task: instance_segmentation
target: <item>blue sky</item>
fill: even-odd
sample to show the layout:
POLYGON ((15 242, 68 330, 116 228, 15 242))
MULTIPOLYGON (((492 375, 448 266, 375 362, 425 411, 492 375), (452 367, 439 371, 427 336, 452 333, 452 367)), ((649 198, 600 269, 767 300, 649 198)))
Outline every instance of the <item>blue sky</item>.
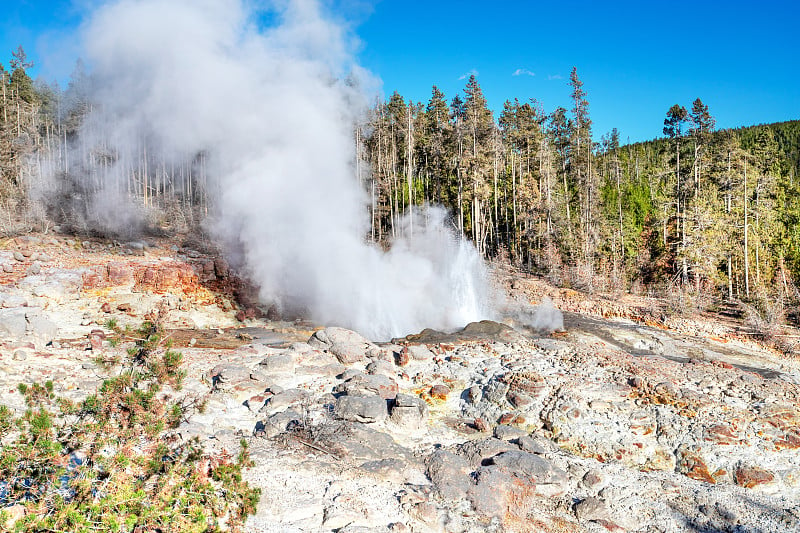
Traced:
MULTIPOLYGON (((505 99, 537 99, 547 112, 558 106, 570 107, 569 71, 575 66, 587 92, 596 139, 616 126, 624 140, 638 141, 660 136, 666 110, 676 102, 688 107, 699 96, 723 128, 800 118, 800 42, 796 36, 800 2, 789 0, 691 2, 679 0, 669 2, 531 1, 504 2, 388 0, 369 2, 362 0, 338 0, 332 8, 338 17, 348 20, 359 40, 359 62, 382 79, 385 97, 395 91, 412 100, 426 102, 435 83, 449 99, 462 92, 468 75, 475 72, 492 109, 499 114, 505 99)), ((68 38, 81 21, 79 6, 96 0, 17 0, 6 5, 0 27, 0 48, 6 51, 0 59, 6 65, 13 49, 21 43, 39 66, 33 74, 65 80, 79 52, 75 40, 68 38)))

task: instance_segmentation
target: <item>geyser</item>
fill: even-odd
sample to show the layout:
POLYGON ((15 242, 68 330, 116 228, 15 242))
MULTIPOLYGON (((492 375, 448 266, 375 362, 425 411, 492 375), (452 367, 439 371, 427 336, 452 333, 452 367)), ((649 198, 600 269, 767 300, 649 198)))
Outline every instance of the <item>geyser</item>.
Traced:
POLYGON ((127 227, 133 222, 119 214, 131 212, 124 181, 131 172, 158 172, 200 158, 212 202, 208 225, 239 267, 260 286, 262 301, 303 313, 313 320, 352 328, 378 341, 429 327, 446 330, 491 316, 493 307, 483 264, 475 249, 448 229, 442 209, 422 208, 413 212, 413 230, 403 231, 387 252, 364 240, 369 228, 366 197, 355 176, 352 125, 365 107, 372 78, 354 62, 348 32, 324 16, 318 2, 307 0, 277 2, 269 9, 275 23, 265 27, 263 13, 250 10, 253 3, 235 0, 122 0, 105 4, 90 15, 85 27, 86 60, 92 73, 90 88, 92 110, 84 121, 72 160, 81 162, 81 172, 97 184, 87 202, 91 222, 113 229, 116 221, 127 227))

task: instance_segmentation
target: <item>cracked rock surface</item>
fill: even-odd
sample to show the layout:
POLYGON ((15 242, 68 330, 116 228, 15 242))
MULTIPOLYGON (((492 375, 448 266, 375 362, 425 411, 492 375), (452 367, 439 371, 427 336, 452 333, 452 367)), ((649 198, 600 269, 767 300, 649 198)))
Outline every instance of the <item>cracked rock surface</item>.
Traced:
POLYGON ((120 349, 106 341, 103 325, 109 317, 135 326, 157 305, 169 311, 167 327, 184 359, 188 374, 182 394, 205 398, 207 410, 193 415, 175 431, 183 438, 199 437, 208 450, 236 450, 240 438, 248 439, 255 466, 246 472, 247 480, 263 489, 257 514, 248 520, 247 531, 413 531, 588 531, 678 532, 683 531, 800 531, 800 368, 794 360, 737 337, 708 317, 652 322, 652 316, 622 299, 602 301, 526 279, 515 280, 516 296, 536 303, 545 294, 566 311, 564 331, 544 335, 495 322, 478 322, 450 335, 428 330, 384 344, 342 328, 267 320, 241 310, 226 289, 230 270, 214 255, 159 241, 135 246, 45 236, 8 242, 0 253, 0 402, 20 411, 24 405, 16 383, 53 380, 57 392, 77 401, 96 391, 106 374, 92 360, 120 349))

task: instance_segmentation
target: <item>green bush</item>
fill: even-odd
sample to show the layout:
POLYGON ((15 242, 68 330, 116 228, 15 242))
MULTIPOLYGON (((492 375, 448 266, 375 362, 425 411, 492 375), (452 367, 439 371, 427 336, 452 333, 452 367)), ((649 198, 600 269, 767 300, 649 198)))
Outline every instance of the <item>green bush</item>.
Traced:
MULTIPOLYGON (((199 402, 172 402, 159 392, 166 383, 178 389, 185 374, 180 368, 182 356, 164 346, 162 330, 153 324, 147 323, 136 330, 112 328, 117 337, 133 341, 134 346, 123 368, 115 376, 105 380, 97 392, 81 402, 72 402, 54 395, 52 382, 18 386, 28 406, 23 415, 17 417, 6 406, 0 406, 0 441, 4 442, 0 456, 0 509, 16 504, 24 506, 27 514, 13 525, 13 531, 100 531, 127 532, 240 530, 247 516, 255 512, 261 490, 249 487, 242 479, 242 469, 250 464, 244 439, 237 457, 225 453, 212 456, 206 453, 196 439, 183 443, 166 431, 179 425, 190 410, 203 407, 199 402)), ((6 516, 0 511, 0 529, 5 528, 6 516)))

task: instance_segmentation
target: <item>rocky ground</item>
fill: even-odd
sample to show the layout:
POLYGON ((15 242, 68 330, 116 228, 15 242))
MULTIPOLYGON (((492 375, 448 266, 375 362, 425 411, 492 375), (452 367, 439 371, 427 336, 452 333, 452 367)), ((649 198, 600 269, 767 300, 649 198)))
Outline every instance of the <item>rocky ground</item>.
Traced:
POLYGON ((707 317, 677 318, 663 314, 656 300, 591 297, 498 269, 494 273, 511 295, 533 303, 548 295, 565 314, 565 330, 545 334, 491 322, 474 324, 449 336, 430 332, 378 344, 345 329, 268 319, 251 306, 225 264, 197 243, 163 241, 119 243, 46 234, 0 241, 0 402, 19 410, 24 405, 15 385, 51 379, 60 394, 79 400, 95 390, 106 374, 94 361, 125 348, 110 346, 103 326, 109 318, 136 326, 157 307, 168 311, 167 330, 184 355, 188 377, 182 393, 207 399, 207 411, 193 415, 177 430, 182 438, 200 437, 209 450, 235 450, 241 437, 248 438, 255 464, 246 477, 263 491, 257 514, 248 521, 248 531, 450 531, 706 531, 775 532, 800 531, 800 368, 795 359, 772 351, 744 337, 737 325, 707 317))

